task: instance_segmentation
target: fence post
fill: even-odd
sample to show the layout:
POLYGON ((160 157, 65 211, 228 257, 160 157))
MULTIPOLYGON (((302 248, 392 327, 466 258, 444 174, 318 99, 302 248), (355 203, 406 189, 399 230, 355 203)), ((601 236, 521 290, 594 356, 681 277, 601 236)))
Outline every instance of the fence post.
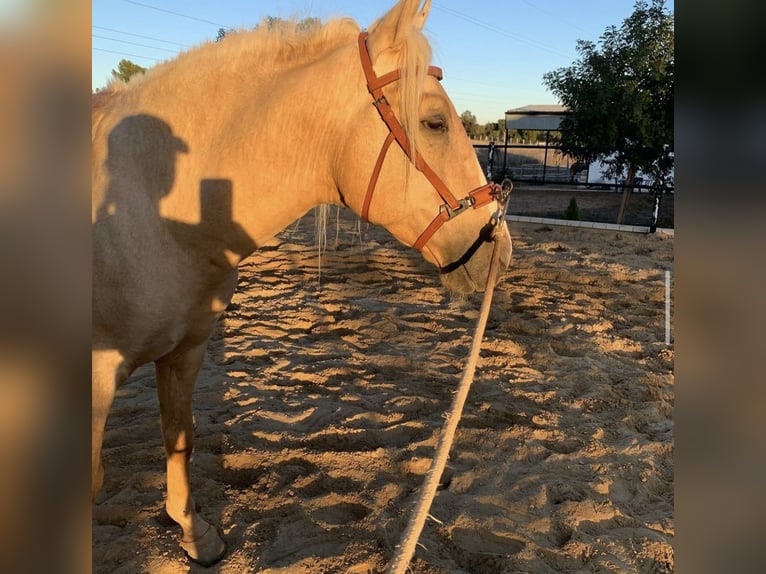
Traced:
POLYGON ((486 177, 488 181, 492 181, 492 173, 494 157, 494 153, 495 145, 494 141, 490 141, 488 148, 487 173, 486 177))
POLYGON ((544 161, 542 179, 542 183, 544 184, 546 180, 547 164, 548 155, 549 143, 550 130, 546 130, 546 139, 545 144, 544 161))
POLYGON ((655 233, 657 228, 657 224, 660 206, 661 200, 661 190, 656 190, 655 188, 653 196, 653 209, 650 224, 649 233, 655 233))
POLYGON ((506 127, 505 134, 505 144, 504 148, 503 169, 503 177, 506 177, 507 173, 507 153, 509 138, 509 131, 506 127))

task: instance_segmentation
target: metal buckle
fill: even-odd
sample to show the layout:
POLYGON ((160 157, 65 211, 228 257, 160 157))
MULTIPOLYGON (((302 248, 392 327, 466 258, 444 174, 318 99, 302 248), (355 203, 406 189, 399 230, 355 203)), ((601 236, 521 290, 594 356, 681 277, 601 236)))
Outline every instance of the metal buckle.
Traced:
POLYGON ((509 178, 505 178, 501 184, 492 183, 493 187, 491 193, 499 203, 506 203, 513 189, 513 182, 509 178))
POLYGON ((460 214, 469 208, 473 206, 473 199, 469 196, 458 201, 458 207, 454 209, 450 207, 447 203, 443 204, 439 207, 439 212, 446 212, 448 216, 448 220, 460 214))
POLYGON ((495 228, 505 219, 509 203, 510 194, 513 188, 513 185, 510 179, 506 178, 500 185, 493 183, 491 185, 491 193, 497 202, 498 204, 498 208, 492 216, 490 222, 495 228))

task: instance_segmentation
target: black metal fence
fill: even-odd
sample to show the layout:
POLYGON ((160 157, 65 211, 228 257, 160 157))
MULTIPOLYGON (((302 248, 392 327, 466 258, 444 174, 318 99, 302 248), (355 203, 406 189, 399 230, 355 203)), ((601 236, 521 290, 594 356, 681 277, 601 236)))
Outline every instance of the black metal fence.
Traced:
MULTIPOLYGON (((560 147, 554 144, 473 144, 481 166, 488 179, 498 182, 507 177, 512 179, 515 183, 525 183, 541 185, 584 186, 590 189, 604 189, 621 190, 625 179, 609 181, 589 182, 589 165, 575 162, 568 156, 562 153, 560 147)), ((631 187, 636 191, 650 191, 652 187, 651 182, 646 182, 638 176, 631 187)))

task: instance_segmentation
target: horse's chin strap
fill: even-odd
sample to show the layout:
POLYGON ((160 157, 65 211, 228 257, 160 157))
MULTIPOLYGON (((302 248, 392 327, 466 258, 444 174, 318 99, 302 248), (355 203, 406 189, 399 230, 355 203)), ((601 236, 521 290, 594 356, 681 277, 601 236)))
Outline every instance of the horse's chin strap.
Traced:
MULTIPOLYGON (((370 179, 364 200, 361 215, 367 221, 373 193, 386 155, 393 141, 397 142, 402 150, 419 171, 423 173, 445 203, 440 206, 437 215, 417 239, 413 247, 420 251, 443 224, 470 208, 478 208, 486 205, 499 198, 501 190, 499 185, 491 182, 470 191, 466 197, 458 200, 417 151, 414 158, 407 135, 382 90, 384 86, 399 80, 401 71, 395 70, 378 77, 374 71, 367 44, 368 32, 361 32, 358 39, 360 55, 368 90, 372 96, 373 102, 382 119, 389 129, 389 133, 380 151, 370 179)), ((439 80, 443 77, 441 68, 429 66, 428 73, 439 80)))

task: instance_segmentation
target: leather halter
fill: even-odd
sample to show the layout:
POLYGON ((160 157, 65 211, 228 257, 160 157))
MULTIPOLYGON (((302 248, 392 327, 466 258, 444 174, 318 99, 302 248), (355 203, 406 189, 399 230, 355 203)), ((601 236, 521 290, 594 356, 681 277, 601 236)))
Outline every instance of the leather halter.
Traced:
MULTIPOLYGON (((445 222, 460 214, 470 207, 475 209, 491 203, 500 191, 500 185, 493 183, 488 183, 470 191, 465 198, 458 200, 417 151, 412 157, 409 139, 382 90, 383 87, 400 79, 400 70, 395 70, 378 77, 374 71, 367 44, 368 32, 361 32, 358 41, 361 61, 369 92, 372 96, 374 105, 389 129, 389 133, 380 151, 370 179, 364 200, 361 215, 364 220, 368 220, 369 209, 375 187, 387 152, 394 139, 412 163, 430 182, 445 203, 440 206, 437 215, 417 239, 413 247, 420 252, 428 241, 445 222)), ((443 78, 441 68, 429 66, 428 73, 439 80, 443 78)))

